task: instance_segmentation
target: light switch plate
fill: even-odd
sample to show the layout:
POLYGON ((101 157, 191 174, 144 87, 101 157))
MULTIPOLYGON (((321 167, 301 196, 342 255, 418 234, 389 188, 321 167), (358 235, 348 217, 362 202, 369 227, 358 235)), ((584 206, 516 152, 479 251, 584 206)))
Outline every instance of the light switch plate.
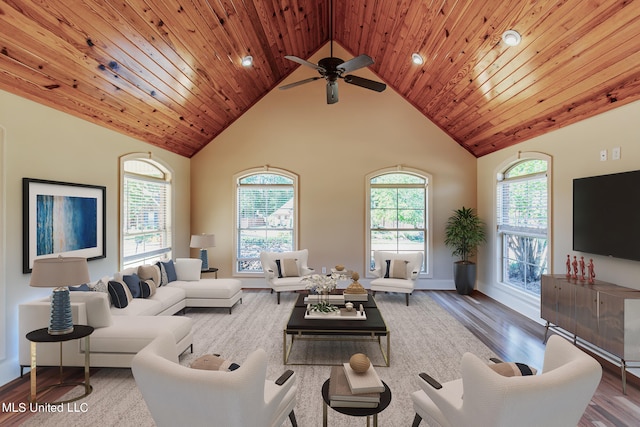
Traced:
POLYGON ((612 160, 619 160, 621 157, 621 151, 620 147, 614 147, 612 150, 612 160))
POLYGON ((606 161, 607 159, 607 150, 605 149, 600 151, 600 161, 606 161))

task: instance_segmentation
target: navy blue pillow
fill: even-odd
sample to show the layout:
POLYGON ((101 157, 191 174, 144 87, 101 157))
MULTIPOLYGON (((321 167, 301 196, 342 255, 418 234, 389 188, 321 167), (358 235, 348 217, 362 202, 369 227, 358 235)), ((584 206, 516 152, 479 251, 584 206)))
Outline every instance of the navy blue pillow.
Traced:
POLYGON ((129 300, 128 293, 129 295, 128 289, 124 289, 126 285, 120 282, 116 281, 108 281, 108 290, 111 300, 112 304, 117 308, 124 308, 128 306, 129 300))
POLYGON ((123 280, 128 287, 130 291, 133 298, 142 298, 140 283, 140 277, 136 274, 131 275, 124 275, 123 280))
POLYGON ((173 264, 173 260, 169 260, 169 261, 161 263, 164 265, 168 280, 169 283, 175 281, 177 281, 177 276, 174 263, 173 264))
POLYGON ((83 285, 75 286, 70 286, 69 289, 71 291, 92 291, 92 289, 87 285, 89 284, 81 284, 83 285))

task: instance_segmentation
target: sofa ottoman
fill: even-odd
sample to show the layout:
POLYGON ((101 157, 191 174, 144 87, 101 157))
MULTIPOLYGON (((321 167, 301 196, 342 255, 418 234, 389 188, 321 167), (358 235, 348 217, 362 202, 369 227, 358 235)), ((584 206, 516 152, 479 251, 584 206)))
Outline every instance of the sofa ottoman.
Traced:
POLYGON ((233 306, 238 302, 242 303, 242 292, 240 280, 227 278, 229 279, 202 279, 195 281, 184 281, 180 280, 169 283, 166 287, 173 287, 181 289, 185 292, 185 297, 186 307, 215 307, 228 308, 231 315, 233 306))

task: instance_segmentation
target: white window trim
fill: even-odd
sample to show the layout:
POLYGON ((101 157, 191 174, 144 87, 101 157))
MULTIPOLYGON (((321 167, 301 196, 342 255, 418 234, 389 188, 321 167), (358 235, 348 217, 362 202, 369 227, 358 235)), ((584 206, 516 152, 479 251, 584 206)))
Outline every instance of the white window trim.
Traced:
POLYGON ((175 253, 175 199, 174 195, 175 187, 175 175, 173 169, 165 162, 160 159, 154 158, 151 152, 135 152, 120 156, 119 161, 119 183, 118 187, 119 195, 119 202, 118 213, 119 217, 118 226, 118 240, 119 238, 118 262, 119 270, 123 269, 123 231, 122 223, 124 216, 123 212, 124 202, 124 195, 123 190, 125 170, 124 165, 125 161, 138 160, 143 160, 148 161, 163 171, 168 176, 168 180, 171 184, 170 189, 170 208, 171 243, 172 253, 175 253))
MULTIPOLYGON (((494 172, 494 186, 492 191, 493 197, 493 206, 494 224, 498 224, 497 211, 498 197, 496 189, 499 176, 503 175, 504 172, 515 164, 525 160, 543 160, 547 162, 547 169, 546 173, 548 182, 547 202, 548 210, 548 224, 546 237, 548 244, 548 272, 554 271, 553 262, 553 244, 552 240, 553 232, 553 207, 552 203, 553 197, 553 182, 552 175, 553 167, 552 156, 539 152, 519 152, 498 165, 494 172)), ((493 236, 495 249, 494 260, 494 264, 495 284, 488 284, 488 286, 496 286, 503 293, 511 297, 529 304, 535 304, 539 306, 541 298, 536 296, 505 283, 502 279, 502 242, 496 225, 493 236)))
POLYGON ((397 166, 376 170, 366 175, 365 180, 365 201, 366 205, 365 210, 365 228, 364 232, 365 236, 364 269, 366 278, 371 278, 375 277, 370 273, 370 262, 369 255, 371 251, 371 235, 370 231, 371 217, 370 212, 371 208, 370 204, 371 198, 371 180, 378 176, 393 173, 405 173, 415 175, 426 180, 427 198, 426 197, 427 233, 427 238, 425 239, 426 251, 426 257, 425 259, 427 271, 419 273, 419 278, 433 278, 433 247, 432 243, 433 235, 432 219, 433 178, 431 174, 421 170, 398 165, 397 166))
POLYGON ((233 242, 233 257, 232 261, 233 265, 232 272, 233 277, 254 277, 264 276, 263 272, 237 272, 238 236, 238 203, 237 196, 238 182, 242 179, 251 175, 267 173, 281 175, 293 180, 294 199, 293 231, 292 244, 295 251, 299 246, 299 189, 299 176, 293 172, 283 169, 266 166, 244 170, 235 174, 232 181, 233 219, 233 226, 232 230, 233 242))

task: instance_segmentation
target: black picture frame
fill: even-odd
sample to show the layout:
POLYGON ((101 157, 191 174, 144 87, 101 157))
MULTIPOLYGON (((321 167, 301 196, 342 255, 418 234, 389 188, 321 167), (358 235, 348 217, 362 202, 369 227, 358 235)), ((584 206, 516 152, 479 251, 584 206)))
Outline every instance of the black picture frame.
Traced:
POLYGON ((31 273, 34 259, 59 256, 83 257, 92 260, 106 258, 106 187, 93 185, 27 178, 23 178, 23 274, 31 273))

